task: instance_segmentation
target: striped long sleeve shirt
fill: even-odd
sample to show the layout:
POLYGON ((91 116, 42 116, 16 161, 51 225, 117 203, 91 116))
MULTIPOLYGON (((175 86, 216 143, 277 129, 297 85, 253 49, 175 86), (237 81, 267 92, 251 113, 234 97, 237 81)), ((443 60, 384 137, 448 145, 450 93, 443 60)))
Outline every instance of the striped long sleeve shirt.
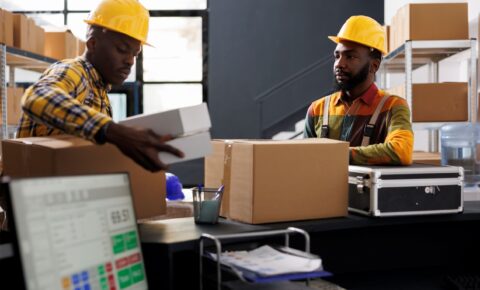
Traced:
POLYGON ((103 83, 99 74, 92 65, 82 57, 65 60, 55 63, 46 70, 35 84, 28 88, 22 98, 22 105, 23 111, 17 132, 17 137, 25 137, 67 134, 75 135, 95 142, 94 137, 98 130, 111 121, 111 107, 107 93, 111 86, 103 83))
MULTIPOLYGON (((364 135, 364 130, 377 106, 385 93, 372 84, 370 88, 350 105, 343 100, 341 91, 331 95, 328 122, 329 129, 328 138, 346 141, 350 142, 350 163, 360 165, 408 165, 412 163, 413 145, 413 133, 410 118, 410 110, 405 99, 392 95, 384 104, 376 123, 368 146, 360 146, 364 135)), ((304 137, 309 138, 320 137, 322 125, 325 97, 313 102, 310 106, 307 113, 304 132, 304 137)))

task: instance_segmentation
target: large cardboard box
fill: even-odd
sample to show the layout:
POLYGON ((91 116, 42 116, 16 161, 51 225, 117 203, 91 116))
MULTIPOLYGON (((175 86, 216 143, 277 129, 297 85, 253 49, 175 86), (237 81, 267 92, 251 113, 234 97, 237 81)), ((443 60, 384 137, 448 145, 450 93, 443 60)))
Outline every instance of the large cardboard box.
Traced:
POLYGON ((392 42, 390 42, 390 50, 393 50, 404 43, 407 40, 456 40, 469 38, 468 27, 468 3, 410 3, 400 8, 392 19, 391 28, 392 42))
POLYGON ((268 140, 236 140, 232 141, 218 140, 212 141, 213 153, 205 159, 205 187, 216 187, 223 183, 225 187, 222 203, 221 215, 234 220, 253 224, 288 221, 346 216, 348 206, 348 166, 349 158, 347 142, 327 139, 305 139, 301 140, 276 141, 268 140))
POLYGON ((44 50, 44 54, 49 57, 60 60, 64 59, 73 58, 77 57, 77 41, 75 36, 71 33, 68 29, 67 31, 45 31, 44 50))
POLYGON ((152 173, 142 168, 129 158, 125 156, 113 145, 96 145, 83 139, 67 135, 62 136, 22 138, 2 141, 2 156, 5 175, 16 177, 50 176, 92 174, 123 172, 129 172, 137 218, 148 218, 166 213, 165 192, 166 194, 165 172, 152 173))
POLYGON ((29 25, 27 16, 26 16, 22 14, 13 14, 14 25, 13 26, 14 46, 17 48, 24 50, 29 50, 29 43, 30 45, 28 30, 29 25))
POLYGON ((37 25, 35 25, 32 30, 35 35, 34 39, 35 39, 33 52, 38 53, 36 54, 44 55, 45 37, 45 32, 43 28, 37 25))
POLYGON ((0 9, 0 43, 4 44, 11 47, 14 45, 13 34, 13 29, 14 22, 12 13, 6 10, 2 9, 0 9))
MULTIPOLYGON (((435 122, 458 121, 468 121, 468 84, 461 82, 447 82, 443 83, 412 84, 412 105, 411 103, 412 119, 415 122, 435 122)), ((405 86, 401 85, 388 90, 389 93, 402 97, 406 97, 405 90, 405 86)))
MULTIPOLYGON (((19 120, 22 112, 21 103, 21 98, 23 94, 24 90, 23 88, 15 87, 16 88, 11 87, 7 87, 7 123, 10 125, 14 125, 19 123, 19 120)), ((0 104, 0 111, 3 112, 3 108, 1 106, 1 102, 0 104)), ((1 117, 0 120, 0 124, 3 124, 3 121, 1 117)), ((1 98, 1 93, 0 96, 1 98)))

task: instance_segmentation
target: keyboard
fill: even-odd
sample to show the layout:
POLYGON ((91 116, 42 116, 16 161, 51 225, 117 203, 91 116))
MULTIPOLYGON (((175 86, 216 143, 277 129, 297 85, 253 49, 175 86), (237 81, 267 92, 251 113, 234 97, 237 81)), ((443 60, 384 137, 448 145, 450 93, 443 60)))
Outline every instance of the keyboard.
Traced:
POLYGON ((461 290, 480 290, 480 275, 478 274, 457 274, 453 275, 448 275, 446 278, 449 284, 452 288, 452 289, 461 290))

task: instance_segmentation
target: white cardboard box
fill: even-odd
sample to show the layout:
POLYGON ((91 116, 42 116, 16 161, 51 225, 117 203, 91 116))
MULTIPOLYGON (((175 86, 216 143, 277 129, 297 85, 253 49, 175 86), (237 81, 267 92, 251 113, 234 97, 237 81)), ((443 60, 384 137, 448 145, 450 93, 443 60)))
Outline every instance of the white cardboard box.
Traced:
POLYGON ((159 157, 162 162, 166 164, 181 162, 204 157, 212 152, 211 138, 209 131, 211 123, 207 105, 204 103, 198 105, 171 110, 162 112, 132 116, 120 122, 121 124, 133 127, 149 128, 159 135, 164 135, 168 134, 176 138, 166 143, 184 152, 185 158, 179 158, 170 153, 160 152, 159 157))
POLYGON ((210 117, 206 103, 201 103, 203 104, 150 114, 145 114, 133 116, 119 122, 127 126, 149 128, 159 135, 164 135, 169 134, 173 136, 190 135, 199 132, 204 132, 209 130, 211 126, 210 117))
POLYGON ((179 137, 167 142, 166 143, 177 148, 182 151, 183 151, 185 155, 184 158, 179 158, 172 154, 165 152, 160 152, 159 157, 162 162, 166 164, 170 164, 194 159, 203 157, 212 153, 211 137, 209 131, 181 137, 179 137))

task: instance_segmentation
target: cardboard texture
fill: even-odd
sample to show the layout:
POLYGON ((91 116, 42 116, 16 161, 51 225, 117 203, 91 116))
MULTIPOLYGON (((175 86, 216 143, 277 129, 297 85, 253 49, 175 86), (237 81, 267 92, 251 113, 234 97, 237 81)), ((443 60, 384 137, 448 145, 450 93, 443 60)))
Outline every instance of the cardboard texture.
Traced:
MULTIPOLYGON (((7 87, 7 123, 10 125, 15 125, 19 123, 19 120, 22 112, 21 103, 21 98, 23 94, 24 90, 23 88, 17 88, 7 87)), ((0 124, 3 124, 3 121, 1 117, 0 120, 0 124)), ((0 103, 0 110, 4 109, 1 106, 1 101, 0 103)))
POLYGON ((348 142, 326 139, 305 139, 301 140, 276 141, 268 140, 212 140, 213 153, 205 159, 205 187, 218 187, 223 183, 225 187, 222 203, 221 215, 237 221, 254 224, 346 216, 348 205, 348 142), (325 168, 329 168, 326 175, 325 168))
POLYGON ((84 52, 86 48, 86 42, 79 39, 77 39, 77 55, 83 55, 84 52))
MULTIPOLYGON (((412 84, 412 105, 411 103, 412 119, 415 122, 434 122, 457 121, 468 121, 468 84, 461 82, 446 82, 444 83, 412 84)), ((405 86, 401 85, 388 90, 392 95, 396 95, 405 98, 405 86)))
POLYGON ((14 26, 13 14, 10 12, 6 10, 0 9, 0 43, 4 44, 8 46, 13 47, 14 45, 14 30, 13 26, 14 26))
POLYGON ((152 173, 145 170, 129 158, 125 156, 113 145, 96 145, 83 139, 67 135, 59 135, 61 136, 22 138, 2 141, 2 151, 4 174, 14 177, 24 177, 70 175, 93 174, 120 172, 129 172, 137 218, 146 218, 166 214, 166 204, 165 199, 166 191, 165 172, 152 173))
POLYGON ((35 45, 35 50, 34 52, 41 55, 44 55, 45 39, 45 32, 43 28, 39 26, 36 25, 34 31, 36 40, 35 45))
POLYGON ((13 14, 14 26, 13 24, 14 47, 24 50, 29 50, 29 47, 28 47, 30 43, 29 39, 28 30, 29 25, 28 23, 28 19, 25 15, 21 14, 13 14))
POLYGON ((415 163, 424 164, 437 165, 441 165, 441 157, 440 153, 436 152, 435 153, 431 152, 415 151, 413 153, 413 162, 415 163))
POLYGON ((393 17, 391 23, 391 32, 390 50, 394 50, 408 40, 450 40, 469 39, 468 28, 468 3, 411 3, 401 7, 393 17))
POLYGON ((385 35, 385 44, 387 53, 391 52, 390 51, 390 25, 384 25, 385 35))
POLYGON ((75 36, 68 30, 66 31, 56 32, 45 32, 44 52, 45 56, 60 60, 64 59, 75 58, 77 55, 77 40, 75 36))
POLYGON ((172 110, 149 114, 145 114, 133 116, 121 121, 120 123, 129 126, 136 127, 149 128, 159 135, 164 135, 169 134, 173 136, 178 136, 190 134, 198 132, 204 132, 209 130, 211 126, 210 118, 207 106, 205 103, 193 106, 180 108, 172 110))

